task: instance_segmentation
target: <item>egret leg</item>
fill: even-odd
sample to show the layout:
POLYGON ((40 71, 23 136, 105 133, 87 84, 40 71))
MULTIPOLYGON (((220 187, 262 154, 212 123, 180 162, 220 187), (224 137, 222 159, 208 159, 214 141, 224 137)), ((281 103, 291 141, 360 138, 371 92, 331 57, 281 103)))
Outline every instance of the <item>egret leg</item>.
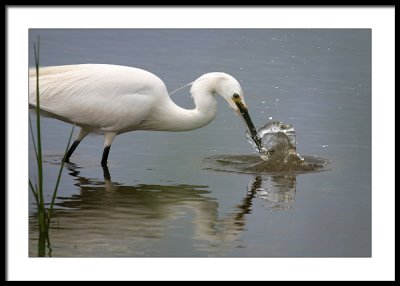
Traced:
POLYGON ((65 155, 63 159, 63 161, 68 163, 69 161, 70 156, 71 156, 77 147, 80 143, 83 138, 90 133, 90 130, 85 129, 81 128, 75 140, 72 144, 69 149, 65 155))
POLYGON ((103 167, 107 167, 107 162, 110 149, 111 146, 108 146, 104 148, 102 157, 101 164, 103 167))
POLYGON ((107 166, 107 162, 110 149, 112 143, 114 139, 117 134, 116 132, 107 132, 106 131, 105 136, 104 148, 101 163, 102 167, 107 166))
POLYGON ((107 166, 108 165, 103 165, 103 175, 105 180, 111 180, 111 178, 109 170, 107 166))

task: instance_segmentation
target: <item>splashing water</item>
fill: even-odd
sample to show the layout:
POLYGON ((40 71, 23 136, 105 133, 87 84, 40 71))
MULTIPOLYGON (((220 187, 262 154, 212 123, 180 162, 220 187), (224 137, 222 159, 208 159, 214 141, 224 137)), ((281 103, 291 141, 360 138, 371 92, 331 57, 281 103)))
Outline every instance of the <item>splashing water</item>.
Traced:
POLYGON ((276 121, 268 123, 263 127, 258 130, 257 135, 260 139, 261 143, 261 149, 258 148, 248 132, 246 132, 246 136, 249 142, 256 151, 264 161, 269 162, 296 164, 303 164, 304 160, 300 155, 296 153, 296 136, 295 131, 293 126, 289 124, 284 124, 281 122, 276 121))
POLYGON ((268 123, 257 131, 254 129, 253 137, 249 131, 246 132, 246 137, 257 155, 218 155, 205 158, 206 169, 217 171, 234 172, 238 173, 259 174, 284 173, 299 173, 324 171, 329 169, 329 160, 321 158, 306 156, 301 156, 296 153, 296 135, 293 125, 287 125, 281 122, 275 121, 268 123))

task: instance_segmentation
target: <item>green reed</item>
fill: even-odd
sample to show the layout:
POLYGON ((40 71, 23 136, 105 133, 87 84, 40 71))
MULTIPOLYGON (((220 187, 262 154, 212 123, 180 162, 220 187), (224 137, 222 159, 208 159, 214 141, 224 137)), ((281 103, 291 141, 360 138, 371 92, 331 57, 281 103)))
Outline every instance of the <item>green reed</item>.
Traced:
MULTIPOLYGON (((49 249, 49 256, 51 256, 50 242, 49 237, 49 228, 54 205, 61 177, 62 171, 64 167, 64 161, 62 161, 59 171, 49 207, 47 209, 44 198, 43 177, 43 167, 42 148, 41 133, 40 110, 39 76, 39 54, 40 38, 38 38, 36 43, 34 41, 34 52, 36 75, 36 109, 35 107, 36 115, 36 141, 35 137, 30 118, 29 117, 30 132, 35 152, 37 164, 37 184, 33 185, 32 181, 29 178, 29 186, 34 196, 37 207, 39 231, 38 256, 42 257, 46 255, 46 244, 49 249)), ((70 145, 74 127, 73 127, 70 133, 68 143, 64 153, 65 155, 70 145)))

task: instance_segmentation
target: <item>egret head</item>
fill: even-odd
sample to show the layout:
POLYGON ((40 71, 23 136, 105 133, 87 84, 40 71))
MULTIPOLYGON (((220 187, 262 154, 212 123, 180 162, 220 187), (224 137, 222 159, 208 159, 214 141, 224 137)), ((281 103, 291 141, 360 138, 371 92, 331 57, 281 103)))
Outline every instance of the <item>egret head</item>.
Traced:
POLYGON ((239 82, 235 78, 228 74, 219 72, 215 72, 213 73, 209 73, 202 76, 195 81, 192 86, 192 95, 195 90, 199 88, 204 89, 213 94, 218 94, 222 96, 228 103, 230 107, 234 110, 242 117, 245 122, 247 128, 256 144, 261 151, 261 142, 258 136, 255 128, 250 116, 248 112, 248 108, 244 100, 243 91, 239 82))

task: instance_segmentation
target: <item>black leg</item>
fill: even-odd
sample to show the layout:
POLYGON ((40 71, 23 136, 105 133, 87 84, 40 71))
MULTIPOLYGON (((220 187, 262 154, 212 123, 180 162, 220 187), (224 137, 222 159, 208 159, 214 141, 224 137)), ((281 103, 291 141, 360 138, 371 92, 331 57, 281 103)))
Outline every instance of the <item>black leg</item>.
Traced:
POLYGON ((107 146, 106 148, 105 146, 102 157, 101 164, 103 167, 106 166, 107 166, 107 162, 110 149, 111 146, 107 146))
POLYGON ((111 178, 109 170, 107 166, 108 165, 104 165, 102 166, 103 168, 103 175, 105 180, 111 180, 111 178))
POLYGON ((80 141, 74 141, 72 145, 70 147, 68 151, 65 155, 63 159, 63 161, 68 163, 69 161, 70 156, 71 156, 77 147, 79 145, 80 141))

